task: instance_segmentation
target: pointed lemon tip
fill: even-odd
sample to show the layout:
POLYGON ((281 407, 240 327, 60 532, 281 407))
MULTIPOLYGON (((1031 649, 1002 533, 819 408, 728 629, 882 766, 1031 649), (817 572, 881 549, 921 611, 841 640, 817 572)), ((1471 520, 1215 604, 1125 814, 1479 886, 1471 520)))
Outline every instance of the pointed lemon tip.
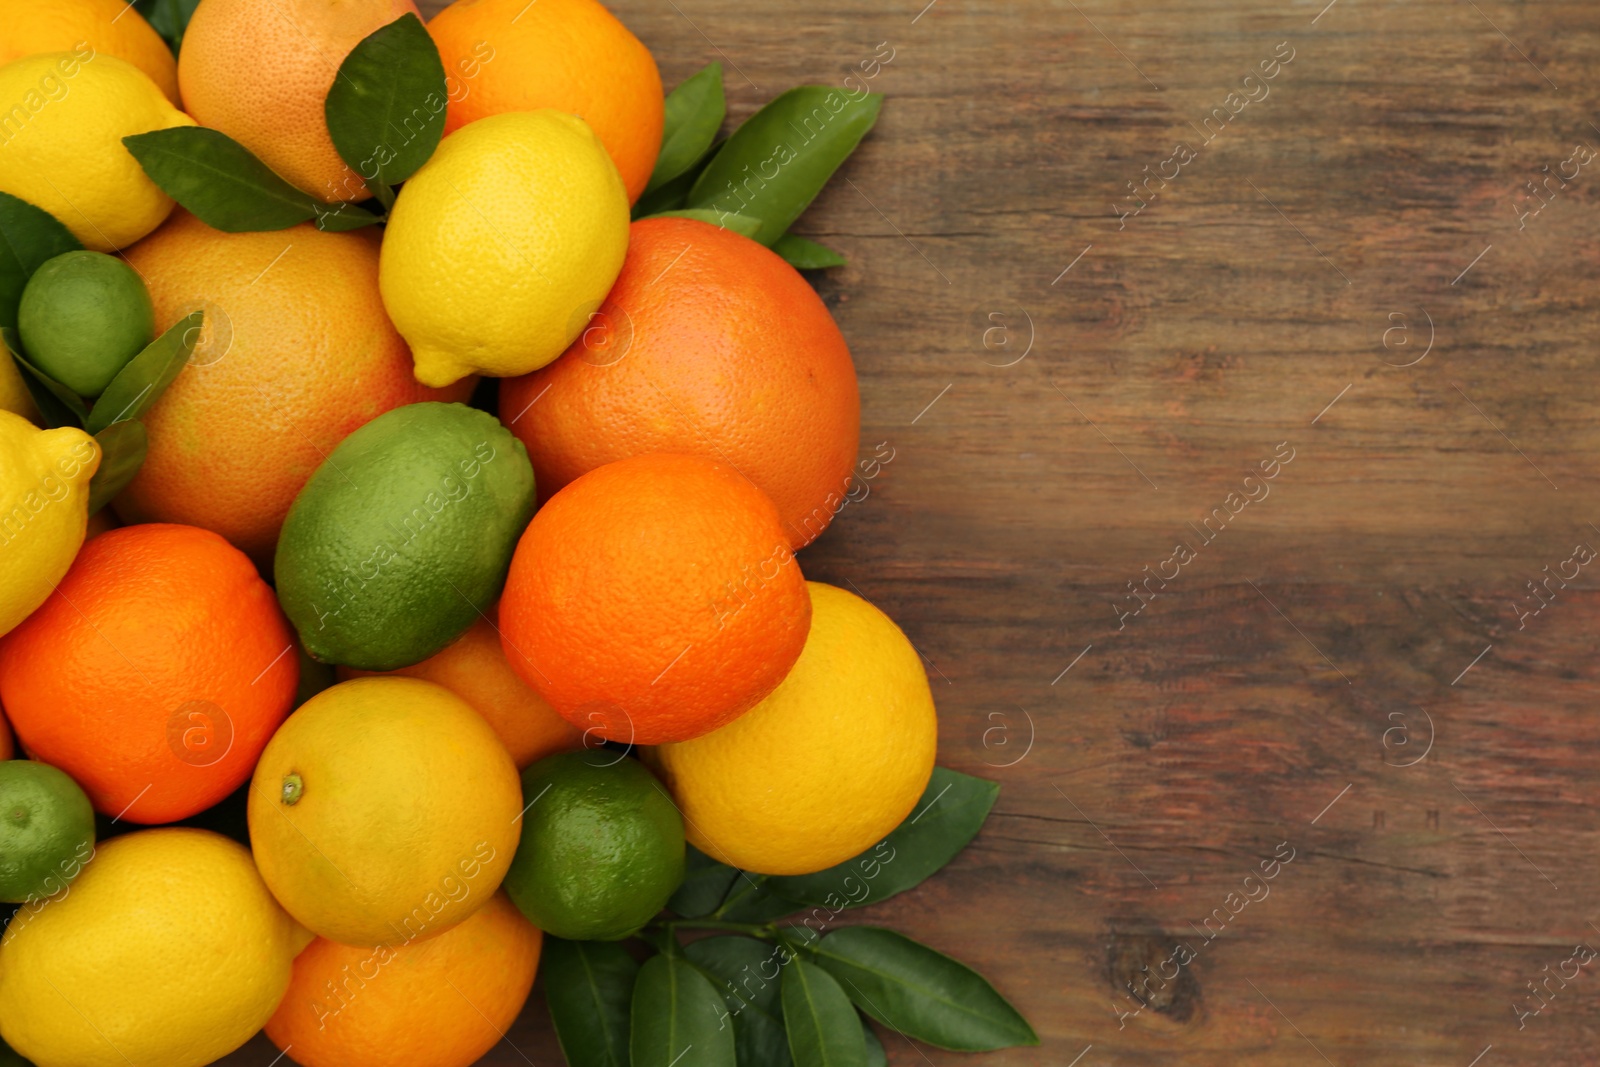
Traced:
POLYGON ((418 382, 431 388, 441 388, 451 385, 470 374, 474 373, 474 369, 442 353, 419 349, 413 350, 414 376, 418 382))

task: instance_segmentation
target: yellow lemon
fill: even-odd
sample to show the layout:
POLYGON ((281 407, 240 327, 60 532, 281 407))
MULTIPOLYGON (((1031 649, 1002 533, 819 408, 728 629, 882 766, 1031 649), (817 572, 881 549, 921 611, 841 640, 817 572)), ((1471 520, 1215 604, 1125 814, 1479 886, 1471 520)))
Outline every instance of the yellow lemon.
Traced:
POLYGON ((628 244, 629 206, 623 182, 601 142, 580 118, 552 110, 505 113, 474 121, 445 139, 430 160, 403 186, 389 218, 381 252, 380 291, 389 315, 412 349, 417 379, 427 386, 444 386, 474 372, 503 377, 524 374, 553 361, 586 327, 619 273, 628 244))
POLYGON ((785 680, 757 706, 729 725, 690 741, 660 746, 653 755, 682 811, 689 841, 711 857, 747 870, 774 875, 807 874, 843 862, 879 842, 909 814, 931 777, 937 742, 936 712, 921 658, 895 623, 867 601, 834 586, 808 581, 813 617, 804 650, 785 680))
POLYGON ((86 535, 88 485, 102 456, 97 441, 87 433, 69 426, 42 431, 18 414, 0 410, 0 635, 9 632, 41 605, 68 570, 86 535))
POLYGON ((55 215, 87 248, 107 253, 126 246, 148 234, 166 218, 174 204, 148 177, 121 141, 124 136, 195 123, 174 107, 154 82, 134 65, 86 46, 75 51, 34 55, 0 67, 0 189, 55 215))
POLYGON ((11 412, 31 421, 38 421, 40 415, 30 393, 26 387, 21 371, 13 359, 0 349, 0 410, 11 412))
POLYGON ((176 61, 165 41, 126 0, 0 0, 0 25, 5 25, 6 33, 0 40, 0 65, 37 53, 70 51, 82 45, 129 62, 149 76, 175 106, 179 101, 176 61))
POLYGON ((386 676, 354 679, 333 686, 309 700, 280 727, 258 762, 248 798, 250 837, 264 879, 288 911, 306 927, 331 941, 356 946, 401 945, 430 938, 461 923, 493 898, 520 839, 521 788, 517 769, 491 726, 469 704, 442 686, 412 678, 386 676))
POLYGON ((211 1063, 244 1044, 270 1018, 289 985, 294 958, 306 937, 272 898, 244 847, 215 833, 198 829, 166 828, 133 833, 100 843, 76 880, 56 896, 22 907, 0 941, 0 1037, 39 1067, 126 1067, 130 1064, 193 1067, 211 1063))

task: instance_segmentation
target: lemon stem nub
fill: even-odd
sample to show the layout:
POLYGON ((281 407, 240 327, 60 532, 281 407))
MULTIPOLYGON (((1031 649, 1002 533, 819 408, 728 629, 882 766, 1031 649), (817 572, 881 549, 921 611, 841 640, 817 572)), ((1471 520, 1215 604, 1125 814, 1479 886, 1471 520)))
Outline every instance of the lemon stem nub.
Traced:
POLYGON ((281 789, 281 800, 287 806, 294 806, 302 796, 304 787, 301 777, 294 772, 284 777, 281 789))

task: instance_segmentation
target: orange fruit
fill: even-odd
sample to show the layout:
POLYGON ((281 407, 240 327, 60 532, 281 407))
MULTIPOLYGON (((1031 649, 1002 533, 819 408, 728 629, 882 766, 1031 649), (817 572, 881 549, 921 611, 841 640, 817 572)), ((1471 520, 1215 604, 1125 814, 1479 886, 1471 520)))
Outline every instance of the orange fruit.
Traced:
POLYGON ((500 609, 500 627, 509 664, 568 721, 605 739, 651 745, 694 738, 734 720, 777 686, 798 657, 807 635, 811 608, 805 585, 772 501, 730 467, 697 457, 653 453, 608 464, 572 482, 534 515, 514 554, 500 609))
POLYGON ((11 731, 2 708, 0 708, 0 761, 13 759, 14 747, 11 731))
POLYGON ((115 505, 126 522, 175 521, 215 530, 263 564, 270 564, 281 525, 296 494, 320 463, 348 433, 390 409, 425 400, 465 400, 473 384, 471 378, 437 391, 415 382, 409 350, 384 312, 377 285, 378 241, 362 233, 326 233, 307 223, 278 232, 223 234, 180 209, 163 227, 125 253, 149 287, 159 330, 165 330, 191 311, 204 310, 207 320, 190 363, 144 417, 150 443, 146 462, 115 505))
POLYGON ((457 640, 437 654, 414 665, 389 672, 368 672, 345 667, 337 668, 340 680, 380 673, 403 675, 440 684, 465 700, 489 722, 520 770, 548 755, 582 747, 583 734, 555 712, 508 664, 498 631, 487 619, 480 618, 457 640))
MULTIPOLYGON (((325 124, 324 101, 342 61, 364 37, 408 13, 420 14, 410 0, 217 0, 204 0, 194 11, 183 39, 177 73, 186 110, 201 125, 217 129, 245 146, 289 183, 327 202, 360 200, 369 195, 360 175, 346 166, 334 146, 325 124)), ((425 101, 416 101, 416 108, 427 109, 425 101)))
POLYGON ((0 21, 7 29, 0 41, 0 65, 33 54, 74 51, 85 45, 96 54, 110 55, 134 65, 154 81, 173 106, 179 106, 177 66, 170 48, 148 22, 124 0, 0 0, 0 21))
POLYGON ((589 124, 606 148, 623 179, 631 204, 643 191, 655 166, 663 133, 664 97, 659 72, 649 51, 599 0, 458 0, 435 16, 428 26, 446 68, 448 97, 446 134, 478 119, 507 112, 550 108, 575 114, 589 124))
POLYGON ((0 642, 0 700, 28 753, 71 774, 100 811, 134 823, 155 824, 179 820, 216 804, 248 779, 266 743, 291 709, 299 676, 292 635, 272 592, 246 556, 212 532, 185 525, 149 524, 110 530, 85 543, 69 571, 45 603, 0 642))
POLYGON ((296 958, 288 991, 265 1029, 268 1038, 305 1067, 388 1067, 392 1064, 469 1067, 496 1045, 518 1016, 533 986, 543 936, 500 891, 463 923, 431 939, 374 947, 344 946, 319 937, 296 958))
POLYGON ((860 408, 856 375, 848 347, 826 307, 801 275, 768 248, 730 231, 686 218, 655 218, 633 223, 623 271, 588 329, 555 363, 501 384, 500 417, 528 447, 540 493, 546 497, 586 472, 616 459, 656 451, 699 455, 726 463, 764 490, 778 507, 791 547, 801 548, 820 534, 844 503, 858 449, 860 408))

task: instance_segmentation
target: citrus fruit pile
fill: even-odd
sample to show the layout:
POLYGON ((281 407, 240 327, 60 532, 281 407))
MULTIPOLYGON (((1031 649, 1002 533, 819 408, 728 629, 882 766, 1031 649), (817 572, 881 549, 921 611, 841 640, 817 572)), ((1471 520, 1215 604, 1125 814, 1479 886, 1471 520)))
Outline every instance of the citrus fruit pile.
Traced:
POLYGON ((425 25, 410 0, 0 0, 0 855, 0 1060, 49 1067, 196 1067, 224 1058, 260 1032, 304 1067, 468 1067, 506 1041, 537 979, 571 1067, 886 1064, 874 1025, 953 1050, 1036 1043, 1025 1019, 979 974, 927 946, 844 915, 914 887, 953 858, 983 825, 999 787, 935 765, 938 720, 921 658, 895 623, 856 593, 805 579, 798 557, 888 459, 859 460, 859 393, 850 349, 806 275, 844 260, 789 229, 875 122, 881 99, 850 87, 802 86, 771 100, 728 134, 720 65, 712 64, 665 96, 652 53, 597 0, 456 0, 425 25))

